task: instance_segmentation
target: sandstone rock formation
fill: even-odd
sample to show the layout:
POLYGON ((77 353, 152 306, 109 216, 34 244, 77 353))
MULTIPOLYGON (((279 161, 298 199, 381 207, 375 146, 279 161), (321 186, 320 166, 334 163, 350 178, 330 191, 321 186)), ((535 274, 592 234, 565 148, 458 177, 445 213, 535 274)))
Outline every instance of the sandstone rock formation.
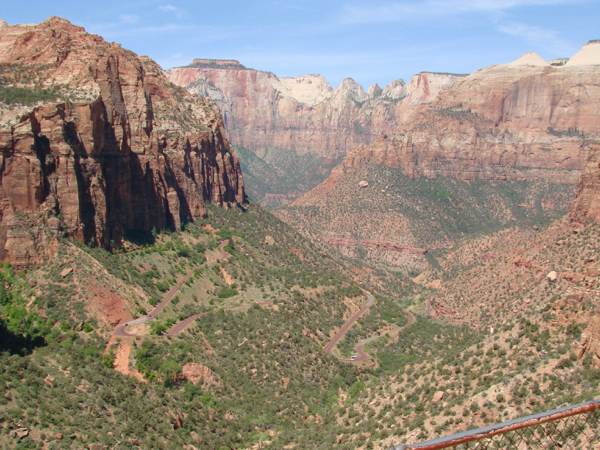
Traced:
MULTIPOLYGON (((408 256, 407 248, 437 249, 454 245, 445 227, 437 232, 439 242, 414 235, 421 212, 413 211, 396 187, 393 178, 378 178, 377 190, 371 190, 371 179, 386 168, 397 169, 412 179, 426 179, 439 184, 442 177, 468 182, 519 183, 546 190, 545 198, 524 201, 518 205, 524 213, 536 203, 545 211, 568 209, 582 168, 600 134, 600 91, 596 85, 600 69, 600 43, 592 42, 564 65, 551 65, 534 53, 527 54, 512 63, 482 69, 455 82, 445 89, 438 91, 435 100, 418 104, 418 90, 413 88, 410 99, 415 106, 395 132, 383 134, 371 145, 359 145, 350 150, 340 165, 333 169, 327 180, 290 204, 286 211, 276 213, 283 220, 318 231, 321 237, 352 257, 365 252, 376 259, 408 268, 419 260, 403 260, 398 253, 408 256), (369 196, 362 199, 355 189, 349 189, 349 180, 359 180, 369 178, 369 196), (377 211, 369 223, 365 221, 365 208, 377 211), (333 211, 340 211, 339 218, 333 211)), ((591 157, 580 185, 580 194, 571 215, 579 221, 593 220, 600 214, 596 193, 598 155, 591 157)), ((505 208, 511 208, 507 202, 493 213, 494 202, 508 199, 487 200, 485 216, 493 215, 498 223, 508 223, 505 208)), ((436 193, 457 208, 462 200, 456 192, 446 199, 443 189, 436 193)), ((440 216, 429 215, 430 227, 447 220, 448 212, 439 211, 440 216)), ((400 93, 404 87, 398 83, 386 88, 400 93)), ((533 193, 527 188, 522 194, 528 196, 533 193)), ((406 105, 410 97, 405 97, 402 103, 406 105)))
POLYGON ((493 66, 478 71, 462 79, 440 93, 434 101, 417 109, 395 133, 383 135, 371 146, 358 146, 350 151, 344 161, 345 166, 357 167, 369 159, 383 165, 402 168, 408 176, 434 178, 439 175, 453 176, 466 181, 484 179, 493 181, 547 179, 557 182, 576 183, 592 144, 599 137, 600 125, 598 114, 600 106, 600 90, 597 86, 597 78, 600 71, 600 43, 592 42, 562 66, 552 66, 532 52, 509 64, 493 66))
POLYGON ((179 227, 182 222, 205 216, 205 201, 222 205, 244 202, 244 186, 237 156, 230 150, 219 111, 210 99, 200 99, 170 84, 164 76, 160 67, 147 57, 139 57, 55 16, 37 25, 0 26, 0 64, 5 91, 14 94, 0 100, 0 258, 20 266, 34 262, 50 248, 49 243, 59 234, 75 237, 82 242, 108 247, 119 244, 124 235, 147 233, 153 228, 179 227))
POLYGON ((423 73, 413 76, 407 86, 402 80, 395 80, 383 89, 373 84, 366 93, 360 84, 349 78, 345 79, 334 90, 321 75, 308 75, 295 78, 279 78, 271 73, 247 69, 236 61, 195 60, 190 66, 169 69, 165 74, 173 83, 186 88, 193 93, 210 96, 224 111, 225 123, 232 143, 256 152, 272 145, 294 151, 299 154, 313 153, 330 158, 336 158, 347 153, 349 149, 358 144, 370 144, 379 134, 392 132, 400 122, 407 119, 415 105, 432 102, 439 90, 461 79, 462 75, 423 73))
POLYGON ((590 221, 594 221, 600 224, 600 145, 596 145, 589 157, 583 169, 578 184, 576 198, 571 207, 569 217, 572 222, 576 222, 584 224, 590 221))

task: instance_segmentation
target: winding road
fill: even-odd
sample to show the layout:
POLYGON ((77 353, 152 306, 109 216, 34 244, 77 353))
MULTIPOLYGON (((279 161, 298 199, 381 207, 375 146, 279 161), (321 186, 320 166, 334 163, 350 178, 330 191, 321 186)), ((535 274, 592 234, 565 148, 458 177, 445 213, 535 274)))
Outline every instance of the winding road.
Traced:
MULTIPOLYGON (((192 270, 188 271, 184 277, 167 293, 163 299, 147 316, 116 326, 113 331, 113 336, 120 337, 141 337, 141 336, 128 333, 126 328, 132 325, 149 322, 155 320, 157 315, 161 313, 166 306, 177 294, 181 286, 189 280, 197 269, 223 261, 232 256, 222 249, 228 244, 229 240, 224 240, 219 245, 219 249, 221 253, 221 257, 206 262, 192 270)), ((360 289, 367 298, 367 301, 360 310, 353 315, 324 347, 324 351, 331 356, 334 348, 353 324, 371 307, 374 302, 374 298, 372 294, 366 290, 360 289)), ((414 317, 409 311, 408 316, 408 321, 405 325, 384 333, 364 339, 357 344, 354 348, 358 354, 356 358, 352 359, 337 358, 341 361, 348 362, 358 362, 367 360, 372 357, 363 351, 362 347, 366 344, 387 335, 401 331, 414 323, 414 317)), ((195 320, 207 313, 200 313, 191 316, 176 323, 166 332, 166 336, 174 336, 181 332, 195 320)), ((248 308, 253 305, 244 305, 242 306, 227 308, 228 311, 248 308)), ((260 306, 272 305, 272 301, 256 302, 260 306)), ((430 303, 432 294, 428 297, 427 313, 429 316, 430 310, 430 303)))
POLYGON ((379 335, 370 337, 362 340, 354 347, 357 353, 358 353, 358 357, 353 360, 347 359, 341 359, 341 361, 353 362, 356 361, 364 361, 372 358, 361 349, 366 344, 372 341, 380 338, 386 335, 398 332, 408 327, 414 323, 414 317, 411 312, 407 312, 408 320, 406 324, 402 326, 379 335))
POLYGON ((426 313, 427 317, 431 317, 431 301, 433 297, 433 295, 432 293, 428 295, 427 300, 426 313))
MULTIPOLYGON (((363 307, 348 320, 336 334, 329 343, 324 346, 324 350, 327 354, 332 355, 333 350, 337 344, 349 329, 372 305, 374 301, 373 294, 361 289, 365 296, 367 297, 367 301, 363 307)), ((349 359, 337 358, 341 361, 348 362, 358 362, 370 359, 371 357, 362 350, 362 347, 369 342, 382 337, 386 335, 398 332, 406 328, 414 323, 414 316, 410 313, 408 313, 408 322, 402 326, 382 334, 365 339, 356 344, 355 349, 358 355, 355 359, 349 359)))
MULTIPOLYGON (((139 337, 138 335, 130 334, 126 331, 127 327, 136 324, 143 323, 155 320, 156 316, 163 311, 166 306, 175 296, 178 292, 180 287, 189 280, 196 270, 203 267, 212 265, 228 259, 231 255, 222 249, 229 243, 229 240, 225 240, 220 243, 218 247, 221 253, 221 257, 206 262, 192 270, 188 271, 184 277, 167 293, 163 299, 147 316, 116 326, 113 331, 113 335, 119 337, 139 337)), ((179 333, 197 318, 206 313, 200 313, 187 318, 175 324, 167 331, 166 335, 171 336, 179 333)))

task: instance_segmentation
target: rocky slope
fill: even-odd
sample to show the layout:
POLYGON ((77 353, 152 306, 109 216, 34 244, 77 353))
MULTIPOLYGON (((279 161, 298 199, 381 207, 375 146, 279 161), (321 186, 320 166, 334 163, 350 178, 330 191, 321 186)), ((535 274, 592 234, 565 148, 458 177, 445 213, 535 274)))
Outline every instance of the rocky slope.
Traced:
POLYGON ((168 79, 179 86, 185 87, 191 92, 212 97, 224 112, 226 126, 233 144, 242 146, 254 152, 273 146, 293 151, 300 154, 311 153, 330 158, 337 158, 357 144, 370 144, 378 134, 394 131, 399 122, 406 119, 415 105, 432 101, 440 89, 462 78, 460 75, 424 73, 413 76, 407 86, 402 80, 395 80, 383 89, 374 84, 365 92, 361 85, 349 78, 344 79, 335 90, 321 75, 308 75, 295 78, 280 78, 272 73, 248 69, 235 61, 195 60, 190 66, 169 69, 166 73, 168 79))
MULTIPOLYGON (((598 260, 600 225, 597 202, 600 197, 600 172, 598 168, 600 145, 594 145, 581 175, 575 199, 567 216, 541 232, 515 233, 507 230, 496 236, 486 236, 461 246, 446 255, 442 264, 445 274, 434 283, 436 287, 434 315, 482 329, 490 329, 509 322, 519 315, 540 318, 549 323, 547 327, 554 331, 562 327, 577 326, 586 332, 574 348, 579 360, 588 352, 597 364, 600 360, 600 322, 598 318, 598 307, 600 279, 600 264, 598 260)), ((433 271, 422 275, 426 284, 441 273, 433 271)))
POLYGON ((53 251, 51 244, 60 233, 101 247, 118 246, 125 236, 147 236, 153 228, 179 227, 182 222, 205 216, 206 201, 221 205, 244 202, 244 185, 237 156, 230 149, 219 110, 210 99, 200 99, 169 83, 159 66, 147 57, 140 57, 114 43, 108 43, 63 19, 53 17, 38 25, 12 26, 0 22, 0 124, 1 180, 0 259, 24 266, 53 251))

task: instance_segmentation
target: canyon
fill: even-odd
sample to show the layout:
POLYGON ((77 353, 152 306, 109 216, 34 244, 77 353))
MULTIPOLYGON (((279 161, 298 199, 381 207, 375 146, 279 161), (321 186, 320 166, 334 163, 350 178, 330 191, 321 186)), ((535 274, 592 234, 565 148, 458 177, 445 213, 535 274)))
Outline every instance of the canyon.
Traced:
POLYGON ((335 90, 319 74, 289 79, 246 68, 231 60, 197 60, 189 67, 164 71, 148 57, 137 55, 54 16, 39 25, 0 25, 0 257, 5 263, 0 275, 0 445, 9 448, 295 448, 384 449, 481 427, 598 397, 600 357, 600 147, 598 143, 598 42, 591 42, 572 58, 546 62, 534 54, 466 76, 425 73, 366 91, 348 78, 335 90), (304 195, 273 214, 247 198, 242 158, 253 167, 253 182, 278 183, 293 177, 295 192, 264 191, 264 200, 283 203, 304 195), (352 357, 357 343, 363 341, 370 360, 352 357))
MULTIPOLYGON (((433 250, 450 247, 469 233, 466 226, 451 232, 452 225, 446 222, 449 212, 429 215, 430 227, 438 229, 437 240, 417 235, 427 225, 410 211, 411 207, 398 191, 398 176, 429 182, 433 191, 456 206, 486 184, 511 193, 519 191, 520 201, 515 202, 516 197, 489 197, 480 213, 492 214, 497 225, 513 222, 516 217, 532 217, 531 213, 555 216, 555 212, 569 210, 582 169, 599 137, 600 88, 597 81, 600 68, 600 42, 590 41, 571 60, 547 63, 534 53, 529 53, 509 64, 488 67, 463 78, 439 92, 431 102, 416 106, 407 120, 399 124, 394 132, 380 135, 372 145, 361 144, 352 148, 324 182, 276 213, 282 219, 318 234, 330 243, 341 242, 340 248, 345 254, 353 255, 361 248, 371 254, 374 261, 390 262, 407 267, 417 263, 414 253, 402 255, 402 245, 433 250), (396 175, 381 177, 375 167, 393 169, 396 175), (372 251, 374 234, 382 240, 376 252, 372 251), (370 214, 376 214, 380 225, 365 222, 370 214), (388 241, 399 244, 397 252, 391 251, 388 241), (543 194, 534 200, 532 195, 543 194), (354 251, 348 242, 354 242, 354 251)), ((593 198, 582 197, 577 203, 596 204, 593 198)), ((439 207, 429 202, 428 209, 435 210, 439 207)), ((425 258, 420 258, 420 267, 426 267, 425 258)), ((454 218, 455 226, 462 219, 454 218)))
POLYGON ((264 167, 255 173, 255 157, 247 156, 243 162, 251 180, 249 189, 259 202, 272 208, 284 206, 325 180, 332 168, 326 164, 345 158, 326 183, 330 186, 344 168, 360 166, 366 160, 401 169, 409 178, 451 176, 468 182, 479 179, 495 182, 545 180, 555 183, 575 184, 593 142, 598 138, 600 95, 597 81, 600 59, 599 42, 590 40, 574 57, 545 61, 532 51, 511 63, 491 66, 467 75, 422 72, 412 77, 407 85, 401 80, 393 81, 382 89, 375 83, 366 91, 350 78, 345 78, 335 90, 321 75, 312 74, 290 78, 247 68, 237 61, 197 59, 188 66, 169 69, 165 73, 169 80, 195 94, 212 98, 224 112, 226 128, 232 143, 258 154, 283 149, 291 154, 310 155, 321 159, 318 164, 294 164, 297 171, 310 170, 324 175, 304 183, 294 182, 288 187, 275 185, 271 191, 261 185, 261 179, 283 177, 292 169, 276 160, 270 165, 271 174, 265 178, 264 167))
POLYGON ((278 77, 272 73, 246 68, 237 61, 196 59, 189 66, 172 68, 164 72, 170 81, 194 94, 211 98, 223 111, 226 129, 233 145, 238 147, 242 165, 247 178, 247 188, 250 196, 269 209, 282 207, 320 183, 328 176, 332 168, 356 145, 370 145, 380 134, 392 132, 398 124, 408 119, 416 106, 432 101, 440 90, 465 76, 460 75, 423 72, 412 77, 407 85, 402 79, 393 81, 383 88, 373 83, 367 90, 350 78, 345 78, 335 90, 323 76, 314 74, 295 77, 278 77))

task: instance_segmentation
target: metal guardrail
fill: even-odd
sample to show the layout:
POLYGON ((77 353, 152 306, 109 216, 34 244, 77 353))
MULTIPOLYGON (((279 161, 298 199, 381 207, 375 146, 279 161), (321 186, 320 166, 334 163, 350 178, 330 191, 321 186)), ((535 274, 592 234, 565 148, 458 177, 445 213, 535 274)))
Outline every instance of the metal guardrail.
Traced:
POLYGON ((454 448, 458 450, 469 449, 485 450, 490 449, 498 450, 555 449, 600 449, 600 399, 592 401, 549 411, 516 419, 506 422, 472 430, 416 444, 394 446, 389 450, 410 450, 414 449, 431 450, 454 448))

